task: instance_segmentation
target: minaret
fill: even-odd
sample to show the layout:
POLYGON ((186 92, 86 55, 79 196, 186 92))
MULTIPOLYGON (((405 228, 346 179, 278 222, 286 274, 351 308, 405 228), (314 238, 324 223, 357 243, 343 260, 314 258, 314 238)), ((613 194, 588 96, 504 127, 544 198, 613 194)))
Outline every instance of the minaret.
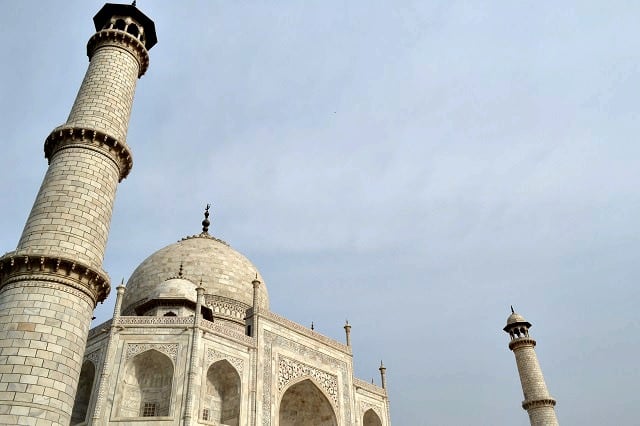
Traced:
POLYGON ((92 314, 96 304, 106 298, 110 290, 109 279, 102 266, 117 184, 127 176, 132 166, 132 159, 126 138, 136 82, 145 72, 149 63, 148 51, 156 42, 154 23, 133 5, 107 4, 94 17, 96 32, 88 41, 87 52, 90 63, 66 123, 52 131, 45 141, 44 150, 49 166, 15 251, 6 254, 0 260, 0 383, 3 391, 0 395, 0 424, 32 424, 36 418, 39 424, 68 425, 71 414, 92 314))
POLYGON ((531 426, 548 426, 559 425, 554 408, 556 401, 550 396, 534 349, 536 342, 529 334, 530 323, 525 320, 522 316, 514 312, 512 307, 512 314, 507 318, 507 325, 502 329, 510 335, 509 349, 514 352, 524 396, 522 406, 528 413, 531 426))

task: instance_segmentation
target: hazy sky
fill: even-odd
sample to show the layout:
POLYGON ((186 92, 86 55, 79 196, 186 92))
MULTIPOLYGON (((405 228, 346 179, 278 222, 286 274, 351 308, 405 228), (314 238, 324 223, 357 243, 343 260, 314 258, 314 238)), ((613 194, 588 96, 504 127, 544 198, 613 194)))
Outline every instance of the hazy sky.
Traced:
MULTIPOLYGON (((378 366, 381 358, 386 366, 393 425, 528 425, 514 358, 503 329, 511 304, 533 324, 537 352, 562 425, 637 425, 640 340, 638 315, 640 266, 639 111, 640 3, 633 1, 497 2, 485 1, 161 1, 140 0, 137 6, 155 21, 159 42, 151 51, 150 70, 138 83, 128 138, 134 154, 134 171, 119 187, 105 265, 114 283, 127 279, 138 264, 155 250, 200 230, 204 204, 213 203, 212 232, 252 260, 266 280, 273 311, 342 341, 345 317, 352 325, 355 370, 360 379, 379 381, 378 366)), ((87 66, 85 45, 93 30, 91 19, 103 4, 98 1, 1 1, 3 56, 0 66, 0 180, 0 253, 14 249, 46 168, 42 143, 52 129, 65 121, 87 66)), ((115 294, 96 311, 100 323, 111 315, 115 294)))

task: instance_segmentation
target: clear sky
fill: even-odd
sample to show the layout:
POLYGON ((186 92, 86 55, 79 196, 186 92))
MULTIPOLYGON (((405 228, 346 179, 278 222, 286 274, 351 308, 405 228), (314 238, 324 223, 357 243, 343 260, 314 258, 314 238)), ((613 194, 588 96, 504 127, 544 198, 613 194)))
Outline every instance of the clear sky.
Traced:
MULTIPOLYGON (((633 1, 502 2, 405 0, 385 1, 160 1, 140 0, 137 5, 156 22, 159 43, 151 51, 150 70, 138 83, 128 139, 134 154, 134 171, 119 187, 105 265, 114 282, 126 280, 140 262, 157 249, 199 231, 204 204, 213 203, 212 232, 251 259, 265 277, 273 311, 342 341, 345 318, 351 323, 357 376, 380 383, 377 368, 382 358, 387 368, 393 425, 528 425, 515 363, 503 329, 511 304, 532 323, 539 358, 562 425, 637 425, 640 342, 640 322, 636 313, 640 296, 639 104, 640 3, 633 1)), ((46 168, 42 143, 52 129, 65 121, 87 66, 85 45, 93 30, 91 19, 103 4, 98 1, 2 1, 0 92, 0 253, 14 249, 46 168)), ((114 294, 97 311, 97 323, 111 316, 114 294)))

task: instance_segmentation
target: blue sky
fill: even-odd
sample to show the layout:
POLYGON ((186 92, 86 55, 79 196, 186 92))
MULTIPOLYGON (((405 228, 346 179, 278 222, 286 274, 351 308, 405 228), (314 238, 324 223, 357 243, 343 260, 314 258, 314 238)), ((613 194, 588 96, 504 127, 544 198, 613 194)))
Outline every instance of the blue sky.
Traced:
MULTIPOLYGON (((151 51, 150 70, 138 83, 128 138, 134 154, 134 171, 119 187, 105 265, 114 282, 126 278, 151 252, 199 230, 203 205, 213 203, 212 232, 249 257, 260 270, 269 289, 272 310, 342 341, 345 318, 351 323, 357 376, 379 381, 377 368, 382 358, 386 366, 394 425, 528 425, 513 355, 507 349, 508 336, 502 331, 511 304, 532 323, 540 360, 562 424, 636 424, 640 321, 637 317, 639 265, 638 116, 640 30, 637 24, 640 4, 621 1, 512 2, 354 1, 171 2, 142 0, 137 5, 156 22, 159 42, 151 51)), ((46 168, 42 145, 50 130, 65 121, 87 65, 84 45, 93 31, 91 18, 103 3, 92 1, 3 2, 0 122, 3 131, 0 170, 1 187, 0 252, 14 249, 46 168)), ((110 317, 114 296, 97 309, 98 322, 110 317)))

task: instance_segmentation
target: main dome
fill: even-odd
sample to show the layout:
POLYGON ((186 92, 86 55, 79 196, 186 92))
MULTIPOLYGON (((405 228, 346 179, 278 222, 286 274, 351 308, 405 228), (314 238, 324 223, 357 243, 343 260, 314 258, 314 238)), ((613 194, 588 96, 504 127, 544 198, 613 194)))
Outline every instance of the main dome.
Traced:
POLYGON ((124 296, 122 312, 126 315, 130 315, 135 307, 153 298, 157 288, 168 278, 176 275, 182 263, 184 277, 195 283, 202 281, 202 286, 205 290, 205 296, 215 296, 243 303, 249 307, 253 304, 253 282, 256 278, 262 282, 258 289, 258 307, 269 309, 268 293, 258 270, 249 260, 226 243, 204 232, 200 234, 184 238, 155 252, 139 265, 128 280, 124 296))

